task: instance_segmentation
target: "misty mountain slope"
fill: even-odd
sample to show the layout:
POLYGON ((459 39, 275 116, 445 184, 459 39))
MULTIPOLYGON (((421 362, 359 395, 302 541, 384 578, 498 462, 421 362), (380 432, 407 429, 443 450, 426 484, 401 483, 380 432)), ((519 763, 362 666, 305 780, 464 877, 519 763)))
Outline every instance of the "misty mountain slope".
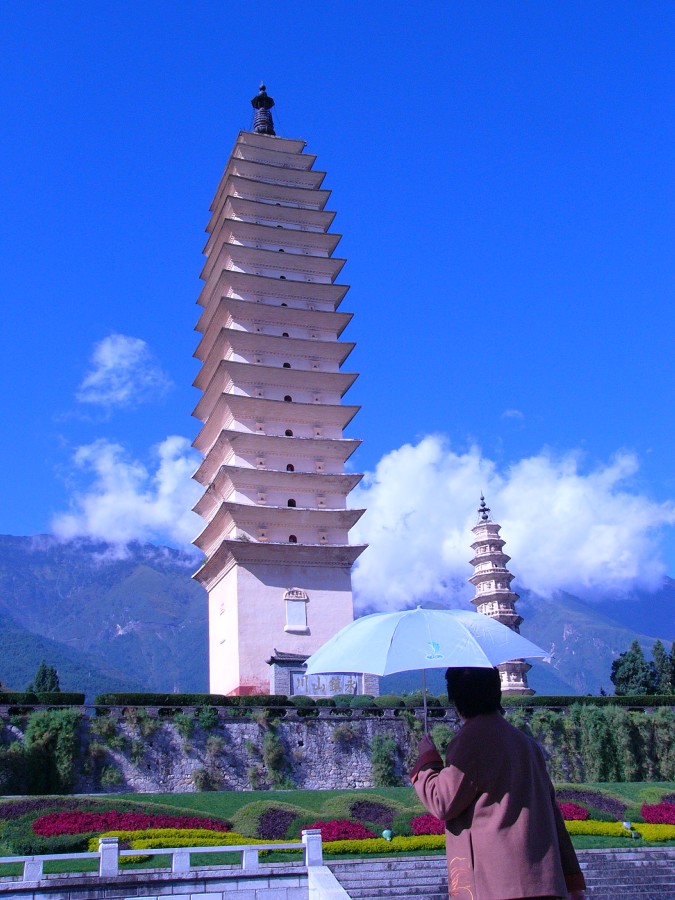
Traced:
POLYGON ((112 665, 104 658, 71 648, 52 640, 33 633, 23 628, 2 611, 0 615, 0 681, 4 687, 13 690, 24 690, 34 677, 40 662, 46 660, 57 669, 62 690, 84 692, 91 701, 96 694, 109 690, 134 691, 144 690, 143 685, 112 665))
MULTIPOLYGON (((199 562, 189 554, 148 544, 133 544, 124 551, 103 542, 84 541, 60 542, 49 536, 25 537, 0 536, 0 679, 11 687, 24 688, 43 657, 60 671, 63 688, 93 693, 112 689, 201 692, 208 691, 207 593, 190 577, 199 562)), ((669 578, 661 591, 618 599, 608 598, 591 603, 564 593, 547 600, 522 589, 518 609, 523 617, 522 634, 553 653, 552 665, 534 659, 528 681, 539 694, 597 693, 601 687, 611 694, 611 661, 637 638, 648 652, 657 637, 669 643, 673 635, 673 606, 675 583, 669 578)), ((382 691, 418 690, 421 684, 419 673, 404 673, 383 679, 382 691)), ((428 675, 429 689, 438 694, 444 689, 443 670, 431 670, 428 675)))
POLYGON ((62 543, 48 537, 24 538, 0 536, 0 612, 6 611, 18 625, 35 634, 105 662, 112 669, 126 674, 126 680, 148 690, 206 691, 208 685, 206 592, 190 578, 198 563, 195 558, 174 550, 146 545, 131 545, 121 557, 119 549, 101 542, 77 541, 62 543))

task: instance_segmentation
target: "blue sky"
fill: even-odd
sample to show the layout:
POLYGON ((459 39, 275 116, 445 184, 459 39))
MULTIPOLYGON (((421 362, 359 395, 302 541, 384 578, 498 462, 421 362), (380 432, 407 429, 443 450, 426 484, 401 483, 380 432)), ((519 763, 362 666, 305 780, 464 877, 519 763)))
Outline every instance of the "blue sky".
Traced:
POLYGON ((343 306, 356 314, 346 336, 358 342, 346 368, 362 372, 348 399, 364 406, 349 432, 364 439, 353 466, 370 474, 358 498, 370 507, 356 537, 372 544, 355 583, 365 596, 375 595, 388 576, 389 606, 418 591, 440 593, 465 571, 476 502, 482 488, 503 528, 515 570, 535 589, 623 590, 675 572, 675 472, 673 468, 673 5, 665 2, 357 3, 44 3, 7 1, 0 6, 0 98, 4 118, 0 143, 0 260, 3 296, 0 532, 82 534, 183 543, 199 526, 183 514, 196 494, 187 476, 195 460, 186 447, 194 436, 196 308, 207 210, 239 128, 251 127, 250 101, 262 77, 274 99, 278 134, 305 139, 327 177, 350 291, 343 306))

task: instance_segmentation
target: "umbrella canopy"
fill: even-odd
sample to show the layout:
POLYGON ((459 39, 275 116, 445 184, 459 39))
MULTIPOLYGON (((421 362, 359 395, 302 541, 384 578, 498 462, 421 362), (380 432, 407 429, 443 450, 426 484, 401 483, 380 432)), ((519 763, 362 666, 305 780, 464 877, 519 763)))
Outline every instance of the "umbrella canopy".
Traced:
POLYGON ((476 612, 461 610, 434 610, 419 608, 396 613, 374 614, 357 619, 342 629, 307 660, 307 674, 361 672, 382 676, 402 671, 454 667, 481 667, 490 668, 513 659, 549 656, 547 652, 496 620, 476 612))

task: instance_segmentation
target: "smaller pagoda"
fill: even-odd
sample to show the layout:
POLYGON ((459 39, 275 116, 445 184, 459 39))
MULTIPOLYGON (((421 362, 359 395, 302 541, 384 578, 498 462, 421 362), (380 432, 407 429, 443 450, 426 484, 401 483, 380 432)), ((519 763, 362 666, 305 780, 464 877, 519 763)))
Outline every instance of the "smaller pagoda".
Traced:
MULTIPOLYGON (((474 585, 476 592, 472 601, 478 612, 496 619, 518 633, 522 618, 515 610, 515 604, 519 597, 510 587, 514 577, 505 566, 511 558, 503 552, 505 542, 500 536, 500 525, 493 521, 484 498, 481 493, 477 524, 471 529, 475 539, 471 546, 475 554, 470 562, 475 570, 469 581, 474 585)), ((528 687, 526 672, 532 667, 522 659, 507 661, 497 667, 500 673, 502 693, 529 695, 536 693, 528 687)))

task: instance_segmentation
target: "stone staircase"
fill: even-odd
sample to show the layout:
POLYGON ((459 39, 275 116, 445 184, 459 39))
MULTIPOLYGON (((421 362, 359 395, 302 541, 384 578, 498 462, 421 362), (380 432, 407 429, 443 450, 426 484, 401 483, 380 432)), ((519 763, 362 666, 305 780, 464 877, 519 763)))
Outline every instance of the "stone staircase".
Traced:
MULTIPOLYGON (((631 848, 627 849, 578 851, 578 856, 587 881, 587 896, 601 900, 612 900, 631 897, 640 900, 675 900, 675 848, 631 848)), ((355 860, 329 862, 329 867, 352 900, 383 900, 387 898, 408 898, 412 900, 448 900, 446 859, 440 855, 405 859, 355 860)))

